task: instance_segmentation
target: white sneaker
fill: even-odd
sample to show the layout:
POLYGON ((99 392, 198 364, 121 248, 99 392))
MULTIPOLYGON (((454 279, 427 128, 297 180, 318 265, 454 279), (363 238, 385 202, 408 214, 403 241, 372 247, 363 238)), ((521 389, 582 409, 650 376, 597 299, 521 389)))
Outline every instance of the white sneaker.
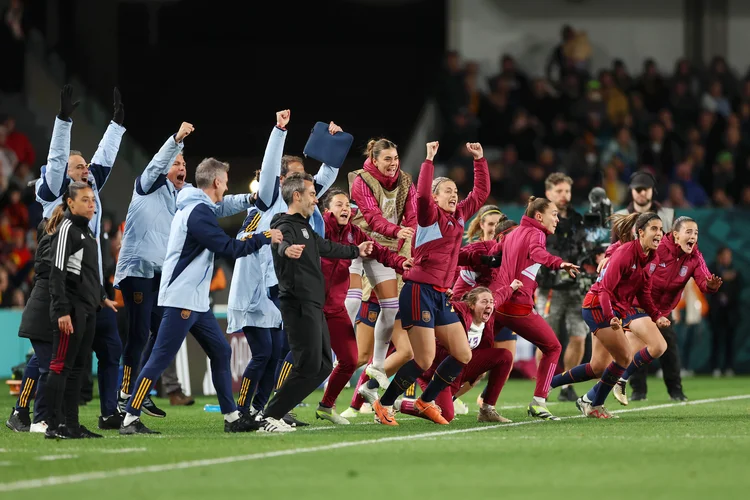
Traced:
POLYGON ((730 368, 731 369, 727 369, 724 373, 725 376, 730 378, 735 376, 735 374, 734 370, 730 368))
POLYGON ((375 368, 372 364, 368 364, 364 372, 371 378, 377 380, 378 383, 381 389, 386 390, 390 382, 390 381, 384 370, 379 368, 375 368))
POLYGON ((351 407, 350 407, 345 410, 345 411, 341 413, 341 417, 348 419, 354 419, 358 417, 360 415, 360 411, 357 410, 351 407))
MULTIPOLYGON (((371 389, 367 387, 367 384, 363 384, 359 386, 358 392, 370 405, 376 401, 379 397, 377 389, 371 389)), ((362 411, 360 408, 360 412, 362 411)))
POLYGON ((31 423, 29 432, 32 433, 45 433, 48 427, 47 422, 43 421, 38 423, 31 423))
POLYGON ((316 419, 326 420, 331 422, 337 425, 348 425, 351 423, 344 417, 343 417, 336 412, 334 408, 327 408, 323 406, 319 405, 316 411, 316 419))
POLYGON ((621 405, 626 406, 630 403, 629 402, 626 393, 626 381, 618 381, 615 385, 613 389, 613 395, 621 405))
POLYGON ((360 414, 370 414, 374 413, 374 409, 373 411, 372 406, 370 403, 364 402, 366 403, 363 403, 359 411, 360 414))
POLYGON ((721 370, 719 369, 714 369, 712 374, 714 378, 720 378, 722 375, 721 370))
POLYGON ((269 417, 265 417, 262 427, 260 427, 259 432, 292 432, 296 431, 296 428, 289 425, 281 419, 277 419, 269 417))
POLYGON ((467 415, 469 412, 469 407, 458 398, 453 401, 454 410, 454 414, 457 415, 467 415))

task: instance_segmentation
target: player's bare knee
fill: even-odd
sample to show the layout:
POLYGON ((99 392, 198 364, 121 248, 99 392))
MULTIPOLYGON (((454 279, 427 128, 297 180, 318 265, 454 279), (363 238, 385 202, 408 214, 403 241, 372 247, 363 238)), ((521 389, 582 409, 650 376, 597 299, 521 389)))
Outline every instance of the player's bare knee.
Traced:
POLYGON ((455 359, 461 363, 466 365, 470 362, 472 358, 472 354, 471 350, 467 349, 468 350, 463 350, 458 353, 454 356, 455 359))
POLYGON ((416 363, 423 371, 427 371, 430 367, 434 360, 434 356, 419 355, 415 355, 413 359, 416 363))
POLYGON ((662 356, 667 349, 667 343, 663 338, 659 338, 657 342, 653 346, 649 345, 648 348, 649 354, 654 358, 658 358, 662 356))

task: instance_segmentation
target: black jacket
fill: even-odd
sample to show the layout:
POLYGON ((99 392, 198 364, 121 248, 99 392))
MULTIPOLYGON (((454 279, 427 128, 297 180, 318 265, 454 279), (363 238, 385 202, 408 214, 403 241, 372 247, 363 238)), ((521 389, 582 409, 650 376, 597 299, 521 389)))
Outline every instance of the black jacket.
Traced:
POLYGON ((282 233, 284 238, 281 243, 272 245, 272 251, 275 270, 279 283, 279 299, 289 299, 313 303, 322 307, 325 301, 326 293, 324 278, 321 267, 321 257, 343 259, 355 259, 359 257, 359 250, 357 246, 351 245, 343 245, 321 238, 310 226, 307 219, 298 213, 292 215, 281 213, 274 216, 271 223, 271 228, 279 229, 282 233), (286 248, 295 244, 306 245, 299 259, 290 259, 285 254, 286 248))
POLYGON ((56 322, 59 318, 71 314, 74 307, 81 307, 87 312, 93 313, 97 311, 104 296, 103 289, 100 282, 98 262, 98 249, 95 237, 88 227, 89 220, 84 217, 75 215, 66 210, 64 219, 60 223, 50 242, 49 262, 51 267, 49 280, 51 300, 51 319, 56 322))
POLYGON ((45 230, 47 219, 43 219, 37 228, 37 248, 34 265, 35 273, 34 282, 30 295, 23 312, 18 335, 23 338, 47 342, 52 342, 52 333, 57 326, 50 321, 50 299, 49 284, 50 264, 49 253, 52 236, 47 234, 45 230))
MULTIPOLYGON (((560 217, 555 233, 547 236, 546 249, 553 255, 559 256, 567 262, 579 264, 584 255, 584 247, 585 233, 583 216, 570 206, 567 210, 567 217, 560 217)), ((561 270, 556 271, 543 267, 539 278, 541 288, 561 290, 573 289, 578 287, 577 281, 569 278, 567 272, 561 270)))

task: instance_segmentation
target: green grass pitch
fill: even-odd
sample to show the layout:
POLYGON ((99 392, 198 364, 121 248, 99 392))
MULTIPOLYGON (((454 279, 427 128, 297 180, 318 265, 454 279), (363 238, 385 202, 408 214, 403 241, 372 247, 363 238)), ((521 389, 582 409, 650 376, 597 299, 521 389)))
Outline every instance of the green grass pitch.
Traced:
MULTIPOLYGON (((684 383, 690 404, 670 403, 661 380, 650 379, 649 400, 623 408, 610 396, 608 408, 619 411, 619 419, 604 421, 580 418, 573 403, 553 403, 549 408, 565 420, 556 423, 531 420, 524 412, 533 391, 533 382, 510 380, 501 397, 502 414, 514 420, 513 425, 477 424, 476 419, 476 390, 463 398, 472 410, 446 427, 398 414, 400 426, 394 429, 374 424, 371 415, 362 415, 349 426, 338 427, 314 419, 314 408, 322 394, 319 390, 308 398, 309 407, 297 409, 297 417, 313 424, 292 434, 225 434, 220 414, 203 412, 203 404, 217 402, 212 398, 200 398, 193 407, 169 407, 164 399, 155 400, 169 413, 166 419, 143 418, 147 425, 164 433, 160 436, 121 437, 114 431, 104 431, 106 440, 49 441, 38 434, 16 434, 0 428, 0 498, 30 498, 127 500, 188 499, 221 500, 228 498, 278 499, 454 498, 543 498, 551 500, 581 498, 666 499, 747 498, 750 494, 750 378, 739 377, 731 379, 689 378, 684 383)), ((81 409, 81 422, 95 431, 98 403, 97 399, 81 409)), ((347 407, 352 392, 348 390, 338 399, 340 411, 347 407)), ((0 395, 0 406, 10 410, 15 398, 0 395)), ((592 384, 575 387, 580 394, 592 384)), ((555 402, 558 390, 553 390, 549 400, 555 402)))

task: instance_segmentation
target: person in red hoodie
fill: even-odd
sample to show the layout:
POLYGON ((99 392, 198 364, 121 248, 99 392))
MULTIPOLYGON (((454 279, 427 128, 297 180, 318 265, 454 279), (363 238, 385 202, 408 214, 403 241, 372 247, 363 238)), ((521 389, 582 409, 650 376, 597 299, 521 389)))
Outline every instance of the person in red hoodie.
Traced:
MULTIPOLYGON (((326 390, 316 412, 316 418, 330 421, 336 424, 349 424, 348 420, 336 413, 334 409, 336 399, 352 376, 358 365, 357 342, 352 323, 344 303, 349 286, 349 271, 350 263, 335 259, 322 258, 321 262, 326 288, 324 312, 331 337, 331 346, 338 361, 329 378, 326 390)), ((325 234, 326 239, 342 244, 357 245, 366 241, 373 241, 363 230, 351 223, 352 212, 348 194, 340 189, 330 189, 323 204, 324 208, 325 234)), ((400 273, 411 267, 412 261, 374 242, 371 257, 386 266, 400 273)))
MULTIPOLYGON (((359 212, 351 221, 362 228, 371 238, 390 250, 398 251, 412 239, 416 226, 416 193, 411 176, 401 170, 397 146, 388 139, 370 139, 365 152, 366 158, 362 169, 349 174, 352 200, 356 203, 359 212)), ((370 258, 353 260, 350 270, 350 284, 346 299, 347 309, 353 323, 362 297, 361 275, 366 274, 380 305, 380 311, 375 323, 372 363, 365 368, 366 374, 385 388, 389 383, 384 364, 390 340, 393 334, 399 308, 398 296, 399 288, 396 271, 370 258)))
POLYGON ((547 409, 546 400, 561 351, 561 346, 554 332, 546 321, 535 312, 534 293, 537 287, 536 276, 537 272, 542 265, 549 268, 566 270, 572 277, 576 277, 579 267, 564 261, 559 257, 551 255, 546 249, 546 235, 554 233, 558 223, 557 208, 549 199, 531 197, 525 213, 519 226, 495 245, 491 253, 494 255, 502 252, 502 261, 491 287, 494 294, 498 317, 495 324, 495 328, 507 327, 539 348, 543 354, 537 370, 536 385, 533 398, 527 409, 529 416, 551 420, 560 420, 547 409), (518 286, 519 280, 522 286, 518 286))
MULTIPOLYGON (((656 307, 664 317, 668 317, 679 303, 683 290, 692 277, 703 294, 718 292, 723 280, 710 272, 698 247, 698 224, 691 218, 684 216, 674 220, 671 232, 663 237, 656 251, 656 261, 651 263, 648 269, 651 279, 651 295, 656 307)), ((639 366, 652 362, 654 358, 651 352, 653 348, 635 325, 635 329, 631 327, 627 334, 632 352, 636 353, 633 360, 614 388, 614 396, 623 406, 628 404, 625 390, 627 381, 639 366)), ((670 327, 661 325, 661 329, 670 327)))
POLYGON ((445 425, 449 422, 441 416, 440 408, 433 402, 438 394, 455 380, 471 358, 471 350, 463 327, 446 294, 452 286, 466 220, 476 213, 489 195, 489 175, 487 163, 480 143, 467 143, 466 147, 474 158, 474 189, 459 203, 457 187, 453 181, 444 177, 434 178, 433 160, 439 146, 438 142, 427 143, 427 157, 421 167, 417 191, 417 233, 412 243, 413 268, 404 275, 404 285, 399 298, 402 325, 408 332, 415 358, 401 367, 381 398, 372 405, 379 423, 392 426, 398 425, 394 417, 393 405, 397 397, 413 384, 419 376, 432 365, 435 357, 437 338, 450 354, 435 371, 435 376, 415 404, 417 410, 435 423, 445 425))
MULTIPOLYGON (((498 413, 495 406, 512 367, 512 355, 509 350, 493 347, 494 301, 492 293, 487 287, 476 287, 467 293, 459 300, 453 300, 451 304, 455 309, 467 334, 468 342, 472 352, 471 360, 451 385, 443 389, 434 400, 441 409, 443 417, 449 422, 454 418, 454 398, 465 383, 472 387, 484 373, 489 372, 488 390, 484 402, 480 407, 477 417, 477 422, 493 422, 508 423, 512 422, 498 413)), ((443 344, 438 344, 434 361, 431 367, 417 379, 417 383, 425 390, 438 367, 449 354, 443 344)), ((403 400, 394 404, 401 413, 422 416, 416 408, 413 401, 403 400)))
MULTIPOLYGON (((511 231, 519 226, 516 222, 506 218, 501 220, 494 228, 492 239, 486 240, 487 232, 481 241, 474 242, 462 247, 459 256, 459 264, 455 283, 452 290, 454 297, 461 297, 475 287, 480 286, 489 287, 496 276, 501 260, 501 255, 492 255, 496 243, 500 241, 511 231)), ((500 325, 494 328, 494 347, 509 350, 514 358, 516 353, 517 335, 509 328, 500 325)), ((477 404, 481 407, 487 391, 487 385, 477 400, 477 404)))
POLYGON ((633 359, 640 365, 648 358, 661 356, 667 345, 656 326, 669 326, 669 321, 655 305, 651 293, 650 266, 658 264, 656 250, 662 238, 662 221, 653 211, 643 214, 613 215, 613 230, 619 240, 627 242, 618 247, 583 300, 582 314, 595 339, 592 345, 592 358, 590 364, 580 365, 555 377, 552 384, 559 385, 595 378, 596 373, 602 373, 600 380, 589 392, 576 401, 576 405, 585 416, 593 418, 609 418, 613 417, 603 405, 610 392, 633 359), (638 337, 645 340, 649 347, 633 355, 627 337, 621 333, 624 327, 639 332, 638 337), (633 240, 633 228, 637 237, 633 240))

